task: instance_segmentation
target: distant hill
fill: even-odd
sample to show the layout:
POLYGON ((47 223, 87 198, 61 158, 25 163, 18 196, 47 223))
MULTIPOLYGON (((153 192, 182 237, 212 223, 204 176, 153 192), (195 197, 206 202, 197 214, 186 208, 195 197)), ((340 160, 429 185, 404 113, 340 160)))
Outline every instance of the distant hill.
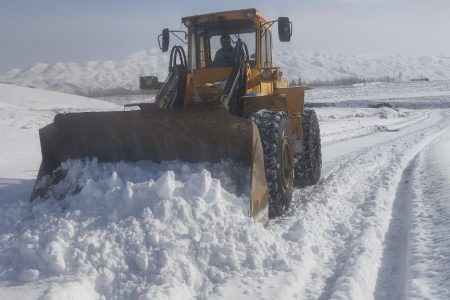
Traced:
MULTIPOLYGON (((86 96, 101 96, 117 94, 123 94, 138 90, 138 76, 145 75, 157 75, 161 81, 166 77, 169 60, 168 55, 162 53, 157 49, 135 52, 121 60, 92 61, 85 63, 61 63, 51 64, 39 63, 23 69, 13 69, 0 76, 0 82, 45 89, 86 96)), ((287 78, 297 80, 300 76, 303 81, 330 80, 354 76, 366 78, 374 78, 387 76, 396 77, 401 73, 403 81, 423 76, 433 80, 450 79, 450 57, 442 56, 417 56, 366 54, 356 55, 286 51, 274 53, 274 61, 276 66, 280 66, 287 78)))

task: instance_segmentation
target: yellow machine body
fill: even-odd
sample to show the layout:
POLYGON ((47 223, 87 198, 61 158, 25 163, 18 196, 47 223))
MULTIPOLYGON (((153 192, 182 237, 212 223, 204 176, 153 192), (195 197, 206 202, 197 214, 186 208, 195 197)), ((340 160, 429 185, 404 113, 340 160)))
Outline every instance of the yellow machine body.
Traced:
POLYGON ((248 165, 252 183, 249 189, 249 215, 257 221, 264 223, 268 221, 268 191, 264 167, 263 152, 259 133, 255 124, 246 118, 233 115, 220 106, 224 83, 229 78, 232 67, 211 67, 213 53, 197 29, 220 24, 231 24, 243 22, 252 26, 255 35, 254 46, 255 53, 246 68, 245 95, 241 97, 243 114, 246 114, 264 109, 272 109, 286 112, 293 132, 298 139, 302 137, 302 116, 304 101, 304 86, 289 87, 280 70, 272 66, 272 35, 270 22, 255 9, 246 9, 187 17, 181 20, 187 27, 187 68, 182 106, 173 110, 163 110, 156 104, 142 104, 139 111, 93 112, 56 115, 54 122, 40 130, 41 147, 43 159, 32 198, 44 197, 50 184, 56 184, 53 175, 64 160, 71 159, 95 158, 105 162, 150 160, 156 162, 168 160, 179 160, 191 162, 219 162, 223 159, 232 159, 248 165))

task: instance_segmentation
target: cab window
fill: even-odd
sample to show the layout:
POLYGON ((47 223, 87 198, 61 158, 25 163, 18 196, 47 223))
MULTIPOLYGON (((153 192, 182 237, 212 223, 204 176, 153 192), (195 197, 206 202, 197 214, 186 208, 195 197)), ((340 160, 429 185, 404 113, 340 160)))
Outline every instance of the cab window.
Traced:
MULTIPOLYGON (((256 28, 255 23, 251 20, 232 20, 222 21, 217 21, 198 24, 192 29, 196 37, 191 37, 193 43, 195 40, 195 47, 190 48, 191 53, 196 50, 195 57, 197 62, 191 61, 190 65, 199 68, 214 67, 213 61, 217 51, 221 48, 220 37, 224 34, 230 35, 232 48, 233 46, 234 48, 239 38, 246 43, 250 58, 250 63, 251 67, 255 67, 256 39, 256 28)), ((188 55, 193 58, 194 56, 188 55)))

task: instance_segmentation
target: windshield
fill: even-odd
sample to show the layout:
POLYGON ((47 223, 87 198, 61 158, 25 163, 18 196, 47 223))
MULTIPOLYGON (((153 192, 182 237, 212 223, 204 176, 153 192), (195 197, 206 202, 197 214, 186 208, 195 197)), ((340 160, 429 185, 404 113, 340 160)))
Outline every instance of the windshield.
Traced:
MULTIPOLYGON (((236 44, 239 39, 243 41, 247 46, 250 57, 250 59, 254 64, 255 58, 255 33, 244 33, 240 34, 230 34, 231 42, 231 47, 235 47, 236 44)), ((210 55, 211 55, 210 59, 214 66, 214 59, 221 48, 222 48, 220 39, 222 35, 215 35, 210 37, 210 50, 211 48, 210 55)), ((249 63, 252 64, 252 62, 249 63)))
MULTIPOLYGON (((198 48, 195 66, 199 68, 212 67, 219 67, 230 66, 229 62, 234 56, 233 50, 238 40, 240 39, 247 44, 250 60, 251 67, 255 67, 256 40, 255 31, 255 25, 253 21, 249 20, 229 20, 227 21, 220 21, 204 23, 197 25, 194 30, 195 34, 193 38, 192 42, 196 41, 196 47, 191 47, 190 51, 195 51, 197 46, 198 48), (229 44, 221 42, 221 38, 224 39, 224 37, 229 36, 230 42, 229 44), (217 61, 217 57, 223 60, 219 63, 217 61)), ((195 53, 191 53, 193 58, 195 53)))

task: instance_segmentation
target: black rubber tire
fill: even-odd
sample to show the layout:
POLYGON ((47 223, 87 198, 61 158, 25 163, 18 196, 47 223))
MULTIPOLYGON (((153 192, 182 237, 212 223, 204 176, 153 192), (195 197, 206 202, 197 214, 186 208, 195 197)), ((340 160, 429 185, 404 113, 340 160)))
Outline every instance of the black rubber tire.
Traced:
POLYGON ((273 218, 278 216, 288 209, 292 199, 294 180, 294 161, 293 157, 294 149, 294 141, 293 136, 286 113, 277 111, 261 110, 251 115, 250 118, 258 127, 262 143, 264 155, 264 162, 266 177, 270 199, 269 200, 269 218, 273 218))
POLYGON ((320 129, 318 120, 315 111, 310 109, 305 109, 303 115, 303 131, 302 150, 296 153, 295 158, 295 169, 294 167, 295 183, 295 187, 303 187, 317 184, 321 175, 322 160, 321 153, 321 148, 320 129))

